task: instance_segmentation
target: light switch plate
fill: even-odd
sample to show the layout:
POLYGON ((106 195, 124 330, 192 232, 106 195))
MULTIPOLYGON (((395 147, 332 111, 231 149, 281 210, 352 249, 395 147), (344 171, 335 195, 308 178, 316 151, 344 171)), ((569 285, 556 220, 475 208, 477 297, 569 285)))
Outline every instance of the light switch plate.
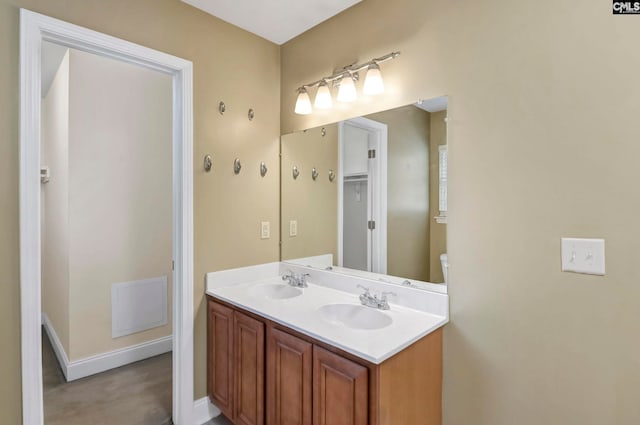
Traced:
POLYGON ((269 239, 270 237, 270 222, 266 221, 268 222, 261 222, 261 239, 269 239))
POLYGON ((561 238, 562 271, 599 275, 605 275, 605 239, 566 238, 561 238))
POLYGON ((290 237, 294 237, 297 236, 297 221, 295 220, 291 220, 289 224, 290 224, 290 228, 289 235, 290 237))

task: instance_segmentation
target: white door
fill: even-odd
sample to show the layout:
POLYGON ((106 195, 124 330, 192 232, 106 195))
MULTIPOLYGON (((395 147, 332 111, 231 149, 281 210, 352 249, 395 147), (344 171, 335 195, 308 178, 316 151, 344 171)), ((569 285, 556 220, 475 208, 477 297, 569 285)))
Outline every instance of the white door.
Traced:
POLYGON ((338 250, 338 264, 344 267, 386 274, 386 125, 367 119, 359 118, 341 123, 339 144, 340 154, 338 232, 339 245, 338 250))

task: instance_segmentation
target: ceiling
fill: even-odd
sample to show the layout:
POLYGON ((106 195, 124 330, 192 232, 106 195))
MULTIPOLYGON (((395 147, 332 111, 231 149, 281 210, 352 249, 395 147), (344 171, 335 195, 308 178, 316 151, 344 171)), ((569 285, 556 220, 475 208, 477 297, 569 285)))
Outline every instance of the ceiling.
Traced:
POLYGON ((181 0, 225 21, 280 45, 346 9, 358 3, 363 0, 219 0, 181 0))
POLYGON ((429 112, 432 113, 446 110, 448 106, 448 96, 442 96, 426 100, 422 100, 416 103, 417 107, 429 112))

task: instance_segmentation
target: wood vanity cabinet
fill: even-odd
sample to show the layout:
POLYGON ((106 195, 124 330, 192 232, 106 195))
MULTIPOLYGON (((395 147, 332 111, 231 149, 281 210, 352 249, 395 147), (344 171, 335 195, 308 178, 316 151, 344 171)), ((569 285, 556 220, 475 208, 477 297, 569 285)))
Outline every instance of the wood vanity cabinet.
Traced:
POLYGON ((380 364, 374 364, 323 342, 217 300, 208 296, 208 392, 212 402, 236 425, 264 424, 277 425, 441 425, 442 347, 442 328, 434 331, 380 364))
POLYGON ((212 402, 217 405, 225 416, 231 419, 238 425, 264 425, 264 360, 265 356, 264 333, 264 323, 229 307, 216 302, 208 301, 208 356, 207 379, 208 393, 212 402))
POLYGON ((267 334, 267 425, 312 425, 312 368, 313 344, 275 328, 269 328, 267 334))
POLYGON ((234 420, 237 425, 264 425, 264 381, 265 375, 264 362, 265 358, 264 323, 248 316, 238 311, 234 311, 234 367, 235 371, 234 384, 234 420))
POLYGON ((208 311, 207 372, 207 387, 209 396, 212 402, 229 418, 233 417, 233 360, 233 309, 209 300, 208 311))
POLYGON ((315 385, 313 403, 314 425, 368 425, 368 369, 343 357, 314 345, 313 356, 313 380, 315 385))

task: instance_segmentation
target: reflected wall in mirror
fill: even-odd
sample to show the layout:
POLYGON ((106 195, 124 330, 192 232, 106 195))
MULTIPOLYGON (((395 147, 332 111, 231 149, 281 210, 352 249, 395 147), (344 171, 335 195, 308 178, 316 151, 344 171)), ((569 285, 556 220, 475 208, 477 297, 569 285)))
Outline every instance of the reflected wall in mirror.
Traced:
POLYGON ((434 99, 282 136, 281 141, 281 218, 282 240, 281 259, 285 261, 329 254, 333 255, 333 265, 353 269, 396 276, 408 279, 436 283, 445 283, 446 259, 446 135, 447 97, 434 99), (313 168, 317 171, 317 179, 312 178, 313 168), (300 173, 294 178, 294 166, 300 173))

